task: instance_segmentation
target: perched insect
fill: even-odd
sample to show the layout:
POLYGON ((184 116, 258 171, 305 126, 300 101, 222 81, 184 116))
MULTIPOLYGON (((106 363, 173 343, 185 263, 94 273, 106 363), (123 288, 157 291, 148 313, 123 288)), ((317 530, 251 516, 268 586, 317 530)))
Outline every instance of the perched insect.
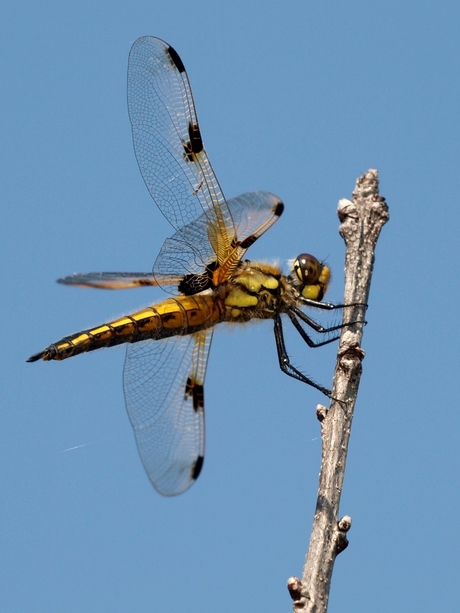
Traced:
POLYGON ((128 104, 135 152, 141 173, 153 200, 176 231, 163 245, 151 273, 100 273, 78 274, 58 280, 63 284, 108 289, 122 289, 143 286, 165 286, 175 296, 105 324, 65 337, 29 358, 28 362, 65 359, 94 349, 128 343, 124 369, 124 387, 127 411, 133 427, 141 459, 152 484, 162 495, 174 495, 185 491, 198 477, 204 461, 205 438, 203 389, 209 349, 215 324, 224 322, 245 323, 252 319, 272 319, 280 367, 287 374, 314 387, 330 397, 330 392, 304 375, 290 363, 284 343, 281 315, 285 313, 310 348, 336 340, 336 336, 315 344, 301 324, 305 324, 320 333, 332 332, 342 327, 323 328, 300 309, 303 305, 335 310, 344 306, 321 302, 327 289, 330 269, 308 253, 298 256, 289 275, 285 276, 277 266, 241 260, 247 249, 280 218, 284 205, 279 198, 267 192, 249 192, 226 202, 204 148, 190 85, 183 63, 175 50, 162 40, 145 36, 135 42, 130 52, 128 72, 128 104))

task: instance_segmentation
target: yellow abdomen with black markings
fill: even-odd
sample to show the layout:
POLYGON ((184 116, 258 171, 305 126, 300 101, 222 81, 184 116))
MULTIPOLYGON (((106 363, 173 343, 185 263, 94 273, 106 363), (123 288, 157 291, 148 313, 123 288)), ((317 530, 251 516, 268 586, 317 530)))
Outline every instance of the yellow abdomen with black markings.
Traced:
POLYGON ((160 339, 178 335, 187 335, 200 330, 211 327, 224 319, 224 311, 212 295, 196 295, 194 296, 178 296, 102 325, 68 336, 53 344, 41 352, 32 356, 28 361, 32 362, 40 359, 47 360, 61 360, 82 353, 104 347, 108 347, 124 343, 129 343, 150 339, 160 339))

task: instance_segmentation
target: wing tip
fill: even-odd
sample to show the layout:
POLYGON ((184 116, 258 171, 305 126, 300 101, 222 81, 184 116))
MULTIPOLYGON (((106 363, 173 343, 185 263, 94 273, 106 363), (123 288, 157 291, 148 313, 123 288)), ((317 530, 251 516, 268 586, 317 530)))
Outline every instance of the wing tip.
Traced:
POLYGON ((194 463, 192 467, 191 474, 191 478, 194 482, 198 478, 201 472, 203 466, 204 460, 204 456, 200 455, 201 456, 198 456, 194 463))
POLYGON ((284 210, 284 203, 279 199, 276 205, 275 204, 274 214, 275 216, 280 217, 282 214, 284 210))
POLYGON ((166 52, 169 56, 172 63, 177 69, 180 73, 184 73, 185 71, 185 67, 179 55, 175 49, 172 46, 168 45, 167 49, 166 47, 166 52))

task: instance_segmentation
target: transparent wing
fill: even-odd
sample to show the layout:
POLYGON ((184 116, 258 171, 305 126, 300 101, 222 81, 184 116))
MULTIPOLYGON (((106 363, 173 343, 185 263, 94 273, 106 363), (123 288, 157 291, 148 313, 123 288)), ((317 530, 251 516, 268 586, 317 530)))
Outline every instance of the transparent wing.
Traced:
POLYGON ((200 473, 204 458, 205 436, 203 389, 207 361, 213 331, 207 330, 188 336, 178 336, 158 341, 145 341, 128 346, 124 370, 124 388, 127 411, 134 430, 139 453, 146 471, 154 487, 163 495, 170 496, 182 493, 192 485, 200 473))
MULTIPOLYGON (((215 260, 215 254, 210 243, 205 239, 207 232, 207 216, 203 214, 194 221, 179 230, 170 238, 165 241, 153 267, 154 278, 164 279, 163 285, 174 285, 178 276, 201 274, 206 267, 211 267, 215 260), (169 278, 170 282, 166 283, 169 278)), ((229 200, 227 204, 234 221, 236 234, 232 241, 228 257, 233 263, 238 262, 243 256, 249 247, 278 220, 284 209, 284 205, 278 197, 270 193, 261 191, 249 192, 229 200)), ((225 260, 221 265, 227 276, 231 271, 225 260)), ((177 287, 172 287, 166 290, 175 293, 177 287)), ((221 283, 226 278, 218 278, 221 283)))
POLYGON ((183 63, 175 50, 162 40, 151 37, 144 37, 137 40, 131 48, 128 67, 128 109, 131 122, 134 147, 139 167, 147 188, 156 204, 168 220, 177 230, 189 224, 204 213, 207 220, 207 237, 202 237, 210 242, 219 262, 224 260, 234 234, 233 220, 203 145, 190 84, 183 63))
POLYGON ((172 283, 177 285, 181 281, 181 277, 176 277, 170 274, 166 276, 162 275, 154 275, 150 273, 108 272, 94 272, 85 274, 75 273, 63 278, 58 279, 57 282, 66 285, 104 289, 125 289, 149 286, 161 286, 172 283))
POLYGON ((228 205, 233 219, 236 231, 234 240, 238 245, 240 249, 244 249, 243 255, 246 250, 279 219, 284 209, 284 205, 280 198, 275 195, 268 192, 260 191, 251 191, 243 194, 228 201, 228 205))
MULTIPOLYGON (((185 275, 200 274, 215 261, 215 253, 207 238, 208 221, 204 213, 194 221, 179 230, 170 238, 165 241, 154 265, 153 273, 126 272, 107 272, 77 273, 58 279, 57 282, 66 285, 104 289, 125 289, 148 286, 162 286, 170 293, 177 294, 177 287, 185 275)), ((228 201, 228 207, 234 221, 236 235, 232 242, 230 257, 239 261, 250 246, 278 220, 283 211, 284 205, 277 196, 264 191, 256 191, 246 193, 228 201)))

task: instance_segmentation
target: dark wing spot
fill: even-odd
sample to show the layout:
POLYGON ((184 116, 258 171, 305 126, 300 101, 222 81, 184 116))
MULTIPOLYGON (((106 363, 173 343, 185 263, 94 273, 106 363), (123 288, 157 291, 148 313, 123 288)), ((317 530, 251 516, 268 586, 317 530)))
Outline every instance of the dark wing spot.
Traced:
POLYGON ((276 216, 280 217, 282 214, 284 210, 284 203, 281 201, 279 201, 275 209, 274 214, 276 216))
POLYGON ((181 59, 178 54, 173 47, 169 46, 166 50, 167 55, 168 54, 171 61, 173 65, 177 68, 180 73, 184 73, 185 72, 185 68, 181 59))
POLYGON ((195 411, 197 411, 204 408, 204 390, 203 385, 199 384, 195 384, 193 392, 193 406, 195 411))
POLYGON ((236 237, 233 238, 231 242, 231 248, 233 249, 238 248, 247 249, 256 241, 258 237, 254 235, 251 235, 247 237, 242 241, 238 241, 236 237))
POLYGON ((209 287, 209 280, 208 275, 204 274, 191 274, 185 275, 178 285, 178 291, 187 296, 190 296, 200 292, 209 287))
POLYGON ((195 155, 202 152, 204 148, 200 130, 198 124, 194 124, 190 123, 188 128, 189 136, 190 140, 191 150, 195 155))
POLYGON ((189 123, 188 128, 189 140, 183 142, 184 154, 186 159, 194 163, 196 155, 202 152, 204 148, 203 144, 200 130, 198 124, 189 123))
POLYGON ((247 249, 256 241, 258 237, 254 235, 250 235, 247 237, 242 241, 241 242, 239 246, 243 249, 247 249))
POLYGON ((204 457, 202 456, 198 456, 191 468, 191 479, 196 480, 201 472, 203 465, 204 461, 204 457))
POLYGON ((204 390, 203 385, 196 382, 190 377, 188 377, 186 382, 185 391, 185 398, 192 397, 193 408, 196 413, 199 410, 204 408, 204 390))
POLYGON ((187 296, 193 295, 208 289, 213 289, 214 285, 212 281, 213 273, 218 267, 218 262, 213 262, 206 266, 206 272, 199 274, 189 274, 184 276, 178 285, 178 291, 187 296))

